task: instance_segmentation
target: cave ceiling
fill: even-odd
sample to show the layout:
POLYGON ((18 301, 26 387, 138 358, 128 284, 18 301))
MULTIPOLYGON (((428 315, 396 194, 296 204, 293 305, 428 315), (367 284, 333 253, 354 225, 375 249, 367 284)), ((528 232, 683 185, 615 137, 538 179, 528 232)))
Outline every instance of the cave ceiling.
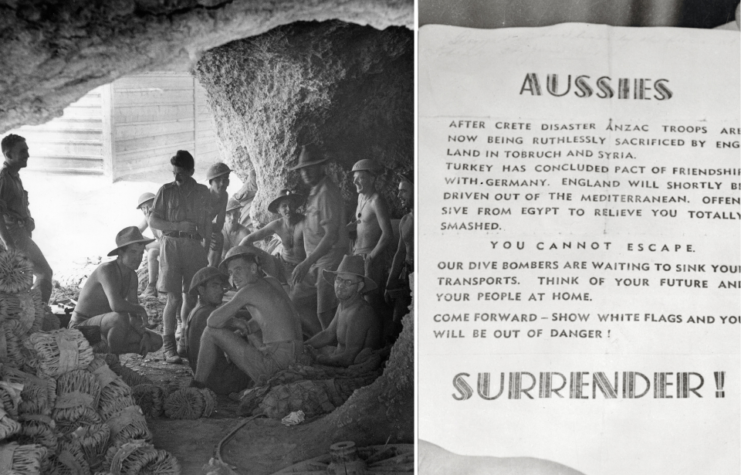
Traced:
POLYGON ((259 35, 276 27, 300 21, 324 21, 334 19, 381 29, 393 26, 413 27, 415 3, 411 0, 290 1, 208 0, 62 0, 28 1, 0 0, 0 133, 20 126, 39 124, 60 116, 64 108, 94 88, 109 83, 122 76, 156 70, 190 70, 204 52, 237 39, 259 35))

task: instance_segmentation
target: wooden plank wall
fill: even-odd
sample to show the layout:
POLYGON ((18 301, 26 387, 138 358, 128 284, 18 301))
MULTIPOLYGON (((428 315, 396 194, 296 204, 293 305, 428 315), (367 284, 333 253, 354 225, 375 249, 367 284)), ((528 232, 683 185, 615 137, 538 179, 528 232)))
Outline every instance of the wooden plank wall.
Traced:
POLYGON ((182 149, 192 151, 194 146, 194 102, 193 79, 190 74, 163 72, 153 72, 145 74, 125 77, 117 80, 113 83, 112 109, 113 175, 114 180, 155 171, 167 170, 169 164, 169 159, 175 151, 182 149))
POLYGON ((170 171, 169 159, 179 149, 187 150, 195 156, 198 175, 203 175, 210 164, 220 160, 213 118, 206 99, 206 92, 190 73, 162 72, 152 72, 120 78, 111 84, 99 87, 65 109, 63 117, 39 126, 24 126, 14 132, 27 138, 32 159, 28 162, 30 170, 104 174, 113 181, 144 176, 153 172, 170 171))
POLYGON ((26 137, 29 148, 30 157, 28 170, 69 173, 87 173, 104 174, 103 151, 103 134, 102 130, 103 116, 101 93, 103 88, 96 88, 64 110, 63 116, 41 125, 33 126, 24 126, 10 132, 26 137))
POLYGON ((207 103, 205 91, 189 73, 152 72, 150 73, 122 78, 113 83, 112 109, 113 157, 113 180, 170 169, 169 159, 178 150, 187 150, 194 155, 199 170, 218 160, 218 150, 211 112, 207 103))

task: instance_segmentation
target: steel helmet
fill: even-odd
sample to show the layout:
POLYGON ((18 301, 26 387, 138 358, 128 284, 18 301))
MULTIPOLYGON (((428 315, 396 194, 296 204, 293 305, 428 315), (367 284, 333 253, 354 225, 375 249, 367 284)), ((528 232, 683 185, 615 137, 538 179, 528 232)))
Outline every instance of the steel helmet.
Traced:
POLYGON ((137 209, 141 208, 141 206, 147 202, 155 199, 155 194, 154 194, 150 192, 146 192, 142 194, 141 194, 138 199, 137 209))
POLYGON ((207 179, 209 182, 213 179, 231 172, 231 169, 225 164, 221 162, 217 162, 210 166, 207 172, 207 179))
POLYGON ((375 175, 379 172, 380 168, 377 162, 372 159, 362 159, 355 163, 352 168, 352 172, 359 171, 367 171, 374 175, 375 175))

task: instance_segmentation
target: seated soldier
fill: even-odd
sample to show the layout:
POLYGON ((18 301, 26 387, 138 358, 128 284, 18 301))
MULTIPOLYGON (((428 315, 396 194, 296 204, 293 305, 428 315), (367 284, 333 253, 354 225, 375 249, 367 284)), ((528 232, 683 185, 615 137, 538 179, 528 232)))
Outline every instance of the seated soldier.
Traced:
MULTIPOLYGON (((162 231, 155 229, 151 229, 155 240, 146 246, 148 269, 148 285, 141 297, 146 297, 150 296, 157 297, 158 294, 156 288, 159 272, 159 266, 160 244, 159 240, 162 235, 162 231)), ((150 192, 144 192, 138 199, 137 209, 142 211, 144 218, 137 228, 142 232, 149 228, 149 224, 148 220, 151 213, 155 195, 150 192)))
POLYGON ((299 317, 288 295, 276 279, 264 276, 252 247, 236 246, 230 250, 220 267, 222 271, 227 270, 232 284, 238 290, 231 300, 213 311, 209 317, 201 339, 196 371, 193 384, 197 387, 205 386, 216 367, 220 353, 225 353, 232 362, 257 384, 262 384, 279 371, 288 368, 302 353, 302 335, 299 317), (253 318, 248 323, 234 317, 244 306, 253 318), (248 339, 242 338, 231 329, 238 328, 248 339))
POLYGON ((363 297, 363 293, 376 288, 376 284, 369 278, 365 276, 365 266, 363 256, 356 255, 344 257, 336 272, 325 270, 325 277, 329 274, 334 276, 334 288, 339 304, 335 315, 328 328, 315 335, 306 342, 306 348, 314 357, 317 363, 326 365, 346 367, 363 362, 374 350, 380 348, 382 340, 382 323, 369 304, 363 297), (312 349, 322 349, 317 353, 312 349))
POLYGON ((229 198, 226 210, 225 225, 222 230, 223 244, 221 259, 223 259, 230 249, 240 244, 243 239, 251 233, 251 220, 245 225, 240 224, 240 219, 242 207, 240 203, 233 198, 229 198))
POLYGON ((146 245, 154 240, 143 237, 137 227, 132 226, 123 229, 116 236, 117 247, 107 255, 117 256, 116 260, 102 263, 88 278, 80 293, 79 300, 70 322, 70 327, 99 327, 102 339, 106 342, 112 354, 138 353, 143 356, 162 347, 162 336, 145 328, 147 317, 146 310, 137 302, 137 277, 136 270, 140 265, 146 245))
POLYGON ((272 221, 264 227, 251 233, 242 240, 240 245, 247 246, 272 235, 277 235, 282 243, 281 253, 277 260, 276 266, 281 272, 274 276, 264 264, 262 268, 275 277, 282 283, 287 284, 297 264, 301 263, 306 257, 303 239, 303 224, 305 216, 295 211, 303 200, 300 196, 292 193, 288 190, 282 190, 278 196, 268 204, 268 211, 274 214, 278 214, 282 217, 272 221))
MULTIPOLYGON (((184 331, 186 344, 187 358, 190 366, 195 374, 200 346, 201 337, 207 325, 207 319, 211 314, 222 302, 225 286, 228 286, 228 277, 216 268, 210 266, 200 269, 194 276, 190 287, 189 294, 198 296, 198 303, 184 323, 184 331)), ((235 365, 229 362, 222 351, 216 354, 216 362, 213 371, 208 376, 206 386, 216 393, 225 395, 245 389, 250 383, 251 379, 235 365)))

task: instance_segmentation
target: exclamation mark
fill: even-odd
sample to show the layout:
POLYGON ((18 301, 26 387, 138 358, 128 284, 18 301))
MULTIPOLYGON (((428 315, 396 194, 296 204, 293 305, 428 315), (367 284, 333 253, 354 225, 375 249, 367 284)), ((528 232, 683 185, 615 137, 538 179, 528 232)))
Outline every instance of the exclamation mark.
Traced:
POLYGON ((714 372, 714 375, 717 389, 716 394, 716 398, 725 398, 724 385, 724 380, 725 372, 721 371, 722 372, 714 372))

